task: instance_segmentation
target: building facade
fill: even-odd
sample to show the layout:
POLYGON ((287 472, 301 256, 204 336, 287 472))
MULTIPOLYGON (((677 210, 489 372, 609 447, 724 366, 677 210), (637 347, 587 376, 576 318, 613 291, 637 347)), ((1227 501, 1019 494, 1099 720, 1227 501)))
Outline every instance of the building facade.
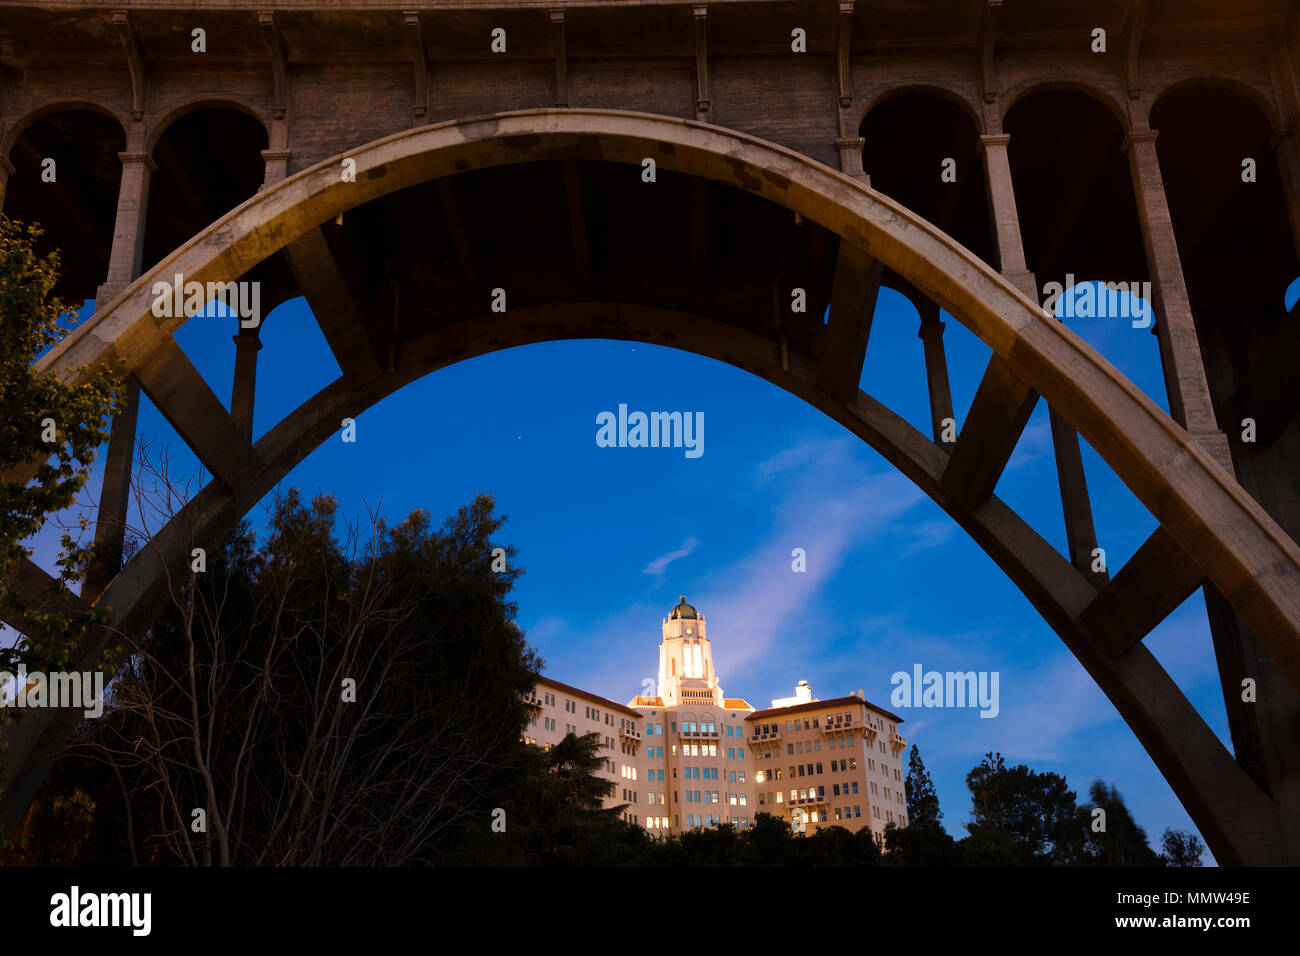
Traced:
POLYGON ((800 681, 793 697, 773 701, 770 708, 756 709, 744 698, 725 696, 715 667, 705 619, 683 597, 662 623, 657 696, 636 696, 625 705, 542 676, 530 700, 534 710, 525 733, 526 742, 549 748, 569 734, 598 733, 606 757, 600 775, 616 784, 607 805, 627 805, 626 819, 657 835, 729 823, 742 830, 751 826, 760 812, 775 816, 808 833, 826 826, 841 826, 854 831, 867 827, 880 838, 887 824, 907 825, 902 754, 907 743, 898 731, 903 719, 866 701, 860 693, 827 700, 815 699, 806 681, 800 681))

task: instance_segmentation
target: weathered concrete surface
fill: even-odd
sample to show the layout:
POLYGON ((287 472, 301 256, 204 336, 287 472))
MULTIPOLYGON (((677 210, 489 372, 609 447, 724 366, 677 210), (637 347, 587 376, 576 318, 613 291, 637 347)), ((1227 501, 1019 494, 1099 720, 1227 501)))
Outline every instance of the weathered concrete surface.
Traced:
MULTIPOLYGON (((164 377, 156 356, 176 354, 171 334, 181 322, 151 316, 152 281, 179 272, 200 281, 233 281, 261 260, 347 211, 389 193, 469 168, 593 156, 634 167, 649 154, 664 168, 712 179, 765 198, 828 228, 910 281, 992 347, 1006 379, 1043 396, 1092 443, 1206 575, 1223 589, 1293 681, 1300 682, 1300 551, 1192 438, 1073 334, 952 240, 855 180, 773 145, 689 121, 611 111, 542 110, 414 129, 349 152, 357 167, 357 182, 342 182, 332 160, 265 190, 187 244, 111 302, 41 363, 72 381, 77 367, 119 355, 150 379, 174 418, 195 436, 236 430, 209 394, 194 406, 177 388, 192 379, 181 361, 164 377)), ((869 440, 961 522, 1012 575, 1116 702, 1225 861, 1290 859, 1272 804, 1262 793, 1252 798, 1244 775, 1200 721, 1140 644, 1116 659, 1079 618, 1097 590, 993 498, 951 494, 942 479, 949 456, 932 443, 894 423, 867 428, 860 419, 866 398, 860 393, 846 403, 784 371, 770 343, 727 326, 637 307, 594 303, 536 312, 526 309, 435 331, 400 348, 393 374, 355 384, 345 377, 276 427, 251 449, 225 462, 225 481, 203 492, 199 521, 178 522, 200 539, 224 529, 295 463, 336 429, 337 423, 428 368, 513 344, 582 335, 635 338, 685 347, 749 368, 806 398, 869 440), (1227 806, 1254 808, 1247 819, 1227 806), (1015 528, 993 534, 989 521, 1015 528)), ((152 555, 133 560, 103 596, 122 618, 147 619, 162 564, 152 555)), ((174 564, 190 536, 178 533, 164 560, 174 564)), ((789 366, 815 376, 809 357, 788 355, 789 366)))
MULTIPOLYGON (((279 302, 295 284, 308 298, 345 374, 330 401, 374 400, 420 365, 420 347, 451 361, 483 346, 479 330, 499 329, 485 346, 591 333, 688 346, 780 381, 869 440, 955 515, 1021 586, 1106 690, 1194 815, 1220 861, 1299 859, 1300 806, 1294 545, 1264 511, 1295 537, 1300 496, 1295 477, 1294 383, 1246 374, 1270 349, 1252 332, 1250 365, 1237 368, 1219 337, 1242 322, 1206 322, 1207 297, 1187 287, 1211 270, 1180 260, 1177 207, 1166 197, 1151 115, 1170 96, 1197 84, 1233 90, 1271 126, 1287 215, 1296 223, 1297 21, 1282 0, 1252 0, 1211 12, 1161 5, 1134 25, 1116 4, 1049 5, 893 0, 852 5, 774 0, 568 4, 561 14, 544 1, 415 3, 398 10, 367 0, 339 4, 218 2, 197 11, 171 1, 0 3, 0 176, 27 188, 28 129, 68 108, 92 108, 118 122, 125 137, 111 251, 105 249, 97 323, 67 347, 66 361, 125 354, 147 389, 221 480, 204 492, 202 528, 214 535, 288 458, 248 441, 256 358, 245 344, 229 416, 169 338, 179 322, 141 320, 141 293, 125 287, 139 272, 147 220, 158 220, 169 236, 193 235, 215 217, 179 167, 167 130, 200 108, 235 108, 264 132, 256 176, 242 196, 326 161, 271 205, 246 204, 165 258, 152 275, 183 265, 189 279, 241 278, 252 265, 279 302), (1163 574, 1146 589, 1143 560, 1103 589, 1104 576, 1058 574, 1036 534, 981 532, 1000 464, 983 462, 978 480, 931 487, 948 466, 947 453, 876 416, 870 428, 845 410, 869 400, 852 386, 869 320, 824 330, 783 317, 774 305, 795 280, 755 274, 720 275, 711 261, 708 179, 743 190, 806 217, 801 282, 837 253, 874 258, 923 311, 942 305, 994 348, 996 362, 1050 404, 1071 556, 1079 569, 1095 538, 1074 428, 1091 442, 1162 524, 1146 554, 1163 574), (1170 406, 1190 437, 1037 310, 1036 249, 1011 177, 1024 132, 1009 141, 1002 123, 1017 105, 1058 90, 1080 91, 1104 105, 1125 136, 1145 262, 1123 264, 1125 281, 1149 266, 1170 406), (877 197, 864 200, 806 159, 829 164, 864 183, 861 119, 892 96, 919 92, 957 105, 973 125, 1004 284, 956 242, 877 197), (404 188, 432 181, 455 253, 450 316, 412 315, 412 275, 377 276, 330 220, 404 188), (601 160, 637 164, 644 155, 693 178, 680 206, 681 233, 655 237, 686 256, 656 264, 686 296, 666 297, 631 274, 612 275, 592 194, 591 165, 601 160), (1203 572, 1235 747, 1262 791, 1239 790, 1176 688, 1141 670, 1154 663, 1137 640, 1203 572), (533 193, 535 211, 561 226, 536 241, 538 269, 512 271, 477 248, 454 174, 510 164, 521 172, 560 159, 563 187, 533 193), (518 328, 479 316, 486 288, 534 289, 532 324, 518 328), (568 119, 488 117, 408 141, 401 132, 416 124, 560 104, 593 110, 568 119), (696 138, 697 127, 641 129, 637 118, 595 109, 639 109, 731 127, 696 138), (365 153, 372 158, 352 190, 328 190, 328 160, 365 153), (1227 445, 1236 419, 1258 407, 1267 421, 1268 446, 1227 445), (1245 714, 1232 703, 1241 675, 1258 676, 1265 696, 1245 714), (150 179, 181 176, 176 208, 149 203, 150 179), (714 332, 704 341, 678 330, 666 315, 706 315, 714 332), (1149 699, 1110 670, 1132 666, 1155 682, 1149 699), (490 29, 507 29, 509 53, 487 50, 490 29), (572 321, 546 309, 564 301, 585 303, 572 321), (193 26, 208 30, 207 53, 188 49, 193 26), (1108 31, 1108 53, 1088 48, 1096 25, 1108 31), (807 53, 791 51, 790 31, 806 30, 807 53), (808 391, 798 377, 813 362, 818 387, 808 391), (573 277, 546 283, 569 255, 573 277), (1172 745, 1186 725, 1199 744, 1172 745)), ((152 579, 137 560, 109 588, 125 622, 147 620, 152 579)), ((296 446, 337 427, 312 401, 285 422, 296 446)), ((934 334, 925 339, 934 413, 945 404, 934 334)), ((1084 208, 1087 183, 1060 183, 1066 210, 1084 208)), ((157 542, 172 560, 185 542, 175 528, 157 542)), ((1228 274, 1214 294, 1231 303, 1236 279, 1228 274)), ((94 236, 90 223, 76 219, 73 235, 94 236)), ((897 164, 918 162, 900 141, 897 164)), ((1223 191, 1201 185, 1212 207, 1223 191)), ((832 289, 809 290, 824 305, 832 289)))

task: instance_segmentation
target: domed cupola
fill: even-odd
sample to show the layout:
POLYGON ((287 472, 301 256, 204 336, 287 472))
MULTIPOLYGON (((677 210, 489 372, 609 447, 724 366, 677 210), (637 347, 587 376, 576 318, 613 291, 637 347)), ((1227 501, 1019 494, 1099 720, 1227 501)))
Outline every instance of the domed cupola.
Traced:
POLYGON ((669 620, 693 620, 698 619, 698 613, 694 607, 686 603, 684 595, 679 598, 680 603, 672 609, 669 616, 669 620))

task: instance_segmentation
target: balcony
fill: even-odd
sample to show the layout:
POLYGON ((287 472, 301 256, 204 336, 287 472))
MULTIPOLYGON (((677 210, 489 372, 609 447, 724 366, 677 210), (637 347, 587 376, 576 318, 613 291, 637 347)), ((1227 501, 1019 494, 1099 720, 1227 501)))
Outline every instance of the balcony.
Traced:
POLYGON ((822 804, 828 804, 827 798, 823 796, 810 796, 805 798, 798 798, 787 801, 787 806, 806 806, 822 804))
POLYGON ((707 738, 716 739, 721 736, 715 725, 715 729, 709 730, 688 730, 682 729, 678 731, 679 737, 692 738, 707 738))
POLYGON ((528 696, 524 697, 525 704, 531 709, 539 709, 542 707, 542 703, 541 699, 535 696, 528 696))
POLYGON ((899 752, 906 747, 907 739, 896 733, 890 733, 889 738, 889 743, 891 747, 895 752, 899 752))
POLYGON ((782 738, 782 733, 779 729, 768 733, 755 733, 751 735, 749 739, 751 743, 759 742, 778 741, 782 738))
POLYGON ((639 741, 642 739, 642 735, 640 731, 632 728, 626 727, 620 728, 620 735, 627 738, 639 741))

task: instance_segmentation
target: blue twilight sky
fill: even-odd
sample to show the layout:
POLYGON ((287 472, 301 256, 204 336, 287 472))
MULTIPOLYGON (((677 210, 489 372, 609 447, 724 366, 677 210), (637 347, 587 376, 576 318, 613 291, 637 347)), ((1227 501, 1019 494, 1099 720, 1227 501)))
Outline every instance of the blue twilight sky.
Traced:
MULTIPOLYGON (((336 495, 344 515, 361 518, 373 506, 393 520, 424 507, 439 520, 483 490, 509 519, 501 538, 519 547, 518 619, 554 678, 624 703, 656 676, 660 622, 682 593, 705 614, 724 691, 762 708, 806 678, 821 699, 864 690, 867 699, 903 716, 902 734, 918 746, 936 784, 948 831, 962 837, 971 802, 963 778, 987 751, 1001 751, 1009 762, 1064 774, 1082 803, 1095 778, 1117 787, 1155 847, 1164 827, 1196 828, 1118 713, 1024 597, 956 524, 877 454, 831 420, 769 383, 711 359, 661 347, 609 341, 577 341, 526 346, 467 361, 415 383, 358 417, 355 445, 332 439, 309 456, 283 484, 336 495), (894 708, 890 675, 916 666, 939 671, 998 671, 1001 712, 985 720, 973 709, 894 708), (597 415, 622 403, 631 410, 704 412, 704 455, 688 460, 681 448, 597 448, 597 415), (807 551, 807 573, 791 571, 791 550, 807 551)), ((254 426, 256 437, 339 373, 303 299, 279 307, 263 323, 254 426)), ((861 385, 928 436, 929 418, 918 315, 905 298, 882 289, 861 385)), ((1221 739, 1230 744, 1202 596, 1197 592, 1145 641, 1221 739)), ((1047 413, 1040 402, 996 491, 1060 552, 1066 545, 1047 413)), ((1086 444, 1085 463, 1099 537, 1113 574, 1156 526, 1155 521, 1086 444)), ((1165 409, 1157 339, 1125 319, 1069 319, 1069 324, 1165 409)), ((202 315, 185 324, 176 338, 222 401, 228 404, 234 355, 232 319, 202 315)), ((960 426, 991 351, 946 314, 944 338, 960 426)), ((198 463, 146 399, 138 434, 171 447, 176 472, 196 471, 198 463)), ((36 559, 52 569, 57 536, 42 533, 36 559)), ((86 492, 98 496, 98 471, 86 492)))

